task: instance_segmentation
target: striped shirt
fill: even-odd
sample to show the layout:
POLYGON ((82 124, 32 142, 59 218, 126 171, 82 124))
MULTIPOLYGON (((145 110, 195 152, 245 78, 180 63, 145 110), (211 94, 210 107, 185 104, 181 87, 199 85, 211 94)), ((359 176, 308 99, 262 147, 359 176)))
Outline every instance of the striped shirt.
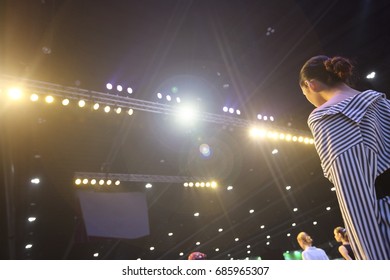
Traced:
POLYGON ((375 179, 390 167, 390 102, 383 93, 369 90, 326 107, 319 107, 311 113, 308 119, 308 123, 315 140, 315 146, 320 158, 324 176, 334 184, 341 212, 356 259, 364 259, 381 260, 390 259, 390 197, 386 196, 378 201, 375 190, 375 179))

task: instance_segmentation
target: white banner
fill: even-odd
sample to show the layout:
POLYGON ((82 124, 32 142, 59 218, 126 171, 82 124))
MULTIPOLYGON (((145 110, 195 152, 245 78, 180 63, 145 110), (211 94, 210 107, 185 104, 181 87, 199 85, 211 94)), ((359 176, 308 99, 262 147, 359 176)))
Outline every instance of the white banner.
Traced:
POLYGON ((377 275, 387 275, 390 261, 346 261, 342 260, 326 261, 275 261, 241 260, 204 260, 198 261, 190 260, 167 260, 161 261, 149 260, 129 261, 97 260, 70 260, 65 261, 25 260, 12 261, 3 259, 0 263, 0 278, 10 280, 16 279, 41 280, 66 280, 73 279, 82 280, 86 279, 101 280, 124 280, 128 279, 147 280, 169 279, 173 280, 196 279, 208 280, 237 279, 276 279, 280 280, 284 277, 299 277, 299 279, 328 278, 333 276, 335 280, 348 274, 348 278, 359 279, 369 279, 377 275))

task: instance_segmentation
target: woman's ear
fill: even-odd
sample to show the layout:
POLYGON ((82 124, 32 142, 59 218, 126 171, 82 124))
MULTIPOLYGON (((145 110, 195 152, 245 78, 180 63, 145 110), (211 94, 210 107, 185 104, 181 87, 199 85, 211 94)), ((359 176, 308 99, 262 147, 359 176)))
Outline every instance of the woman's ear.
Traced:
POLYGON ((305 81, 306 84, 307 82, 307 87, 309 87, 312 91, 317 92, 321 91, 322 87, 321 83, 318 81, 314 79, 309 80, 311 81, 305 81))

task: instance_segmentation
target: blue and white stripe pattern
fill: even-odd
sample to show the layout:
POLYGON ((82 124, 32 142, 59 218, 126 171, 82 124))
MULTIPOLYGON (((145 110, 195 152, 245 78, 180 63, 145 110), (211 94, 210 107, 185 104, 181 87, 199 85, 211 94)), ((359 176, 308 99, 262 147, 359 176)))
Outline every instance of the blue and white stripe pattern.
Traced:
POLYGON ((324 175, 334 184, 343 219, 349 236, 351 245, 357 259, 378 260, 390 260, 390 196, 378 200, 375 191, 375 178, 390 168, 390 102, 383 93, 368 90, 330 106, 313 110, 308 119, 308 124, 313 134, 315 141, 315 146, 320 157, 324 175))

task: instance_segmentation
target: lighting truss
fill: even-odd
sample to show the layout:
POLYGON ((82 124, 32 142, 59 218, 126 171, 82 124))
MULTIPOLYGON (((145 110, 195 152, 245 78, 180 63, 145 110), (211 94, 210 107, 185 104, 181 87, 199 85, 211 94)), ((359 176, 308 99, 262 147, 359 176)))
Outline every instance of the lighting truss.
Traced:
POLYGON ((159 183, 173 183, 194 182, 204 182, 211 181, 208 179, 195 177, 181 176, 159 175, 130 174, 108 173, 83 172, 74 172, 74 178, 85 179, 91 180, 92 179, 99 180, 103 179, 104 181, 109 179, 114 181, 118 180, 122 182, 136 182, 159 183))
MULTIPOLYGON (((101 92, 73 87, 69 87, 51 83, 5 75, 1 75, 0 80, 1 90, 5 91, 7 87, 17 86, 26 91, 40 95, 50 95, 71 100, 81 100, 117 107, 143 111, 162 114, 173 115, 177 115, 180 111, 180 103, 174 106, 145 100, 143 100, 101 92)), ((198 116, 199 120, 223 125, 243 127, 251 127, 259 123, 240 118, 206 112, 201 112, 198 116)), ((279 126, 272 124, 266 124, 261 124, 262 128, 269 130, 276 130, 288 134, 299 135, 311 138, 311 134, 307 131, 303 131, 279 126)))

